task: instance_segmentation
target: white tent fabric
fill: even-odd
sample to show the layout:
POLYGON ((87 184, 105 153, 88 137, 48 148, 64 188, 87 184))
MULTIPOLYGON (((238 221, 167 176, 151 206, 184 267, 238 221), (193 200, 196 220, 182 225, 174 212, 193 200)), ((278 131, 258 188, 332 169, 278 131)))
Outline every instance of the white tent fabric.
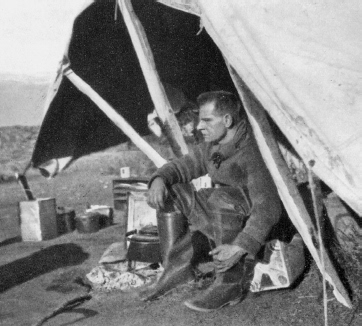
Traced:
MULTIPOLYGON (((53 83, 49 86, 47 97, 44 106, 43 119, 46 114, 50 104, 58 90, 62 77, 60 69, 62 64, 62 60, 65 54, 67 54, 70 40, 71 38, 73 26, 75 20, 78 15, 90 5, 95 1, 93 0, 82 0, 76 2, 76 5, 73 5, 69 11, 69 13, 66 18, 62 23, 63 33, 57 36, 57 42, 59 46, 64 48, 64 52, 60 53, 59 58, 59 66, 58 70, 55 75, 53 83)), ((66 6, 66 4, 62 4, 62 6, 66 6)))
POLYGON ((203 25, 214 40, 228 61, 243 79, 307 164, 311 163, 313 171, 359 214, 362 215, 362 48, 362 3, 358 0, 343 1, 335 0, 265 0, 261 1, 247 0, 198 0, 203 25))

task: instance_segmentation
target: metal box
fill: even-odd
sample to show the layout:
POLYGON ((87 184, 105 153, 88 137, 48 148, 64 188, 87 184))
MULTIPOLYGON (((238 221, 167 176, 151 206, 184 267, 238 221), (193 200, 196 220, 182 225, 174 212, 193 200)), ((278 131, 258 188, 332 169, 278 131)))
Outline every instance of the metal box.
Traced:
POLYGON ((58 234, 57 229, 57 222, 56 218, 57 214, 56 207, 56 202, 54 198, 40 198, 35 200, 29 201, 23 201, 19 203, 20 222, 21 234, 23 241, 38 241, 47 240, 55 238, 58 234))

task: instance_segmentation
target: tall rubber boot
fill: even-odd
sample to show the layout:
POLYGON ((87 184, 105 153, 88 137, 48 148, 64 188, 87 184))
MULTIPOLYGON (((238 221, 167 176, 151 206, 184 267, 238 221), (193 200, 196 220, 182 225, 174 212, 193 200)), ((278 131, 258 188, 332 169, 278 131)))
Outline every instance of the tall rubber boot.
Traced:
POLYGON ((204 291, 199 294, 196 298, 185 301, 184 304, 190 309, 201 312, 210 312, 219 309, 228 305, 234 305, 240 302, 246 295, 249 289, 250 283, 253 277, 255 262, 253 261, 242 258, 238 263, 224 273, 216 273, 216 278, 212 285, 204 291))
MULTIPOLYGON (((249 289, 253 274, 255 264, 253 260, 248 259, 244 256, 232 267, 226 271, 221 273, 216 270, 216 277, 213 284, 193 299, 185 301, 184 304, 190 309, 202 312, 208 312, 216 310, 228 305, 234 305, 241 301, 245 296, 249 289)), ((225 244, 231 244, 243 227, 245 216, 236 208, 238 195, 237 190, 226 188, 222 188, 213 192, 209 199, 209 205, 212 212, 210 216, 212 219, 211 223, 212 229, 212 239, 215 243, 216 247, 225 244)))
POLYGON ((175 210, 167 211, 158 212, 157 217, 161 253, 163 260, 162 264, 164 268, 164 271, 158 281, 143 289, 139 293, 140 300, 147 301, 154 300, 165 294, 174 288, 178 286, 186 283, 194 278, 193 269, 191 265, 191 261, 193 256, 193 251, 191 239, 191 234, 188 228, 187 218, 179 211, 175 210))

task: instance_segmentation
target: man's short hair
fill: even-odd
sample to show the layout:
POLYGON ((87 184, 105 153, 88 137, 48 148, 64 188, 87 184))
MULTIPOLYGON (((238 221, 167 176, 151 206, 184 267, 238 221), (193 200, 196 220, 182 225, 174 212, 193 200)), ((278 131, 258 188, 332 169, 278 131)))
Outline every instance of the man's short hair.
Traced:
POLYGON ((246 114, 238 97, 232 93, 224 91, 212 91, 203 93, 198 96, 197 101, 199 107, 208 103, 215 103, 215 112, 219 115, 230 114, 233 119, 233 123, 237 123, 241 120, 246 118, 246 114))

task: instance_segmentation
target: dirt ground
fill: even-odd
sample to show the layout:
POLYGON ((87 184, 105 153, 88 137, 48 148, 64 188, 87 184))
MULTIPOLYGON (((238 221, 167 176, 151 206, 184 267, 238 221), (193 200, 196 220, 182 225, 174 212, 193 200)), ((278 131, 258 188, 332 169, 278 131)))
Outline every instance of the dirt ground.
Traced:
MULTIPOLYGON (((200 313, 192 311, 183 305, 183 301, 200 291, 198 284, 191 283, 177 289, 157 301, 146 303, 139 300, 136 294, 117 291, 103 292, 90 289, 81 281, 87 273, 96 266, 105 249, 111 244, 121 240, 121 226, 116 217, 114 225, 92 234, 80 234, 75 231, 48 241, 36 242, 22 242, 20 236, 17 207, 19 201, 26 199, 20 186, 15 182, 0 183, 0 324, 6 326, 30 326, 34 325, 60 307, 66 302, 82 295, 90 295, 83 303, 55 316, 44 323, 44 325, 60 326, 71 325, 147 325, 151 326, 182 325, 197 325, 201 326, 220 325, 266 326, 277 325, 324 325, 324 320, 321 276, 313 261, 309 261, 304 274, 293 288, 248 295, 244 301, 239 304, 210 313, 200 313)), ((33 174, 28 180, 36 197, 55 197, 58 206, 73 207, 78 215, 84 211, 87 204, 93 204, 113 206, 112 191, 112 182, 119 170, 119 165, 126 161, 119 158, 120 153, 115 153, 99 154, 81 160, 72 166, 68 170, 51 180, 33 174)), ((328 289, 328 319, 329 325, 343 326, 348 325, 353 326, 362 325, 361 313, 346 308, 336 301, 330 289, 328 289)))

